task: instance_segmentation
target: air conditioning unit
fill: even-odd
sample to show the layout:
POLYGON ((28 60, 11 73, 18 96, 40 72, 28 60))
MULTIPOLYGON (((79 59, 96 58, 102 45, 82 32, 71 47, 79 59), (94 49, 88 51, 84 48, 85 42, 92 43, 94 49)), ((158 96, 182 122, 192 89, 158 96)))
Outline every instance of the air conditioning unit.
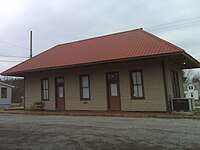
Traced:
POLYGON ((172 107, 172 111, 179 112, 183 111, 186 112, 194 111, 195 109, 194 99, 192 98, 173 98, 172 101, 171 105, 172 107))

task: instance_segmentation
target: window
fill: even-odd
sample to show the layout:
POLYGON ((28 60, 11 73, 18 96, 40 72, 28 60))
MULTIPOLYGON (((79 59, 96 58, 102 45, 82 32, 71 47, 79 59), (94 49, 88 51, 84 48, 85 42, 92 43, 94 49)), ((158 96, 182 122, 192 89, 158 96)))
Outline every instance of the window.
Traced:
POLYGON ((191 93, 191 97, 193 97, 193 93, 191 93))
POLYGON ((7 98, 7 88, 1 88, 1 98, 7 98))
POLYGON ((189 86, 189 89, 193 89, 193 86, 189 86))
POLYGON ((106 80, 109 81, 118 81, 119 79, 119 77, 118 72, 110 72, 112 73, 107 73, 106 76, 106 80))
POLYGON ((47 79, 42 79, 41 82, 41 96, 42 100, 49 100, 49 80, 47 79))
POLYGON ((144 99, 144 87, 143 82, 142 71, 140 70, 136 71, 132 71, 130 72, 131 86, 131 95, 132 99, 144 99))
POLYGON ((180 98, 180 91, 179 84, 178 73, 174 71, 171 71, 172 80, 173 94, 174 98, 180 98))
POLYGON ((118 96, 117 85, 116 83, 112 83, 110 89, 111 87, 111 96, 118 96))
POLYGON ((83 100, 90 100, 90 86, 89 79, 89 75, 84 75, 80 76, 80 99, 83 100))

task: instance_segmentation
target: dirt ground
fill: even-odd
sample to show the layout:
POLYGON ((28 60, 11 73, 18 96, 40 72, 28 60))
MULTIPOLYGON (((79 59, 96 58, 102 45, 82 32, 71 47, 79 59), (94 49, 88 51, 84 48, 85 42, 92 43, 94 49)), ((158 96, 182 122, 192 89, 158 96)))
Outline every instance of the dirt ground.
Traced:
POLYGON ((0 114, 0 150, 8 149, 12 150, 15 149, 19 150, 24 149, 36 150, 71 149, 69 150, 78 149, 116 149, 127 149, 142 150, 146 149, 150 150, 171 149, 200 149, 200 120, 184 119, 171 119, 141 118, 119 117, 106 117, 84 116, 71 116, 49 115, 34 115, 12 114, 0 114))

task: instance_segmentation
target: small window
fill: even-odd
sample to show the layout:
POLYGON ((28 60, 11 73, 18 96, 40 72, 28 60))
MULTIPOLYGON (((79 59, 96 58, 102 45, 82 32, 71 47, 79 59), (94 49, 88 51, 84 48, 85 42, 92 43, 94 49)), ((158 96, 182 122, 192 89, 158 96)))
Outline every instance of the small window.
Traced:
POLYGON ((193 97, 193 93, 191 93, 191 97, 193 97))
POLYGON ((41 90, 41 96, 42 100, 49 100, 49 80, 47 79, 42 79, 41 82, 41 87, 42 85, 41 90))
POLYGON ((111 96, 118 96, 117 88, 117 84, 116 83, 112 83, 111 86, 111 96))
POLYGON ((7 88, 1 88, 1 98, 7 98, 7 88))
POLYGON ((144 87, 143 82, 142 71, 140 70, 138 71, 132 71, 130 72, 131 86, 131 95, 132 99, 144 99, 144 87))
POLYGON ((90 88, 89 75, 83 75, 81 76, 80 77, 80 96, 81 100, 90 100, 90 88))
POLYGON ((111 73, 107 73, 106 77, 107 81, 118 81, 119 80, 119 76, 117 72, 113 72, 111 73))
POLYGON ((193 89, 193 86, 189 86, 189 89, 193 89))

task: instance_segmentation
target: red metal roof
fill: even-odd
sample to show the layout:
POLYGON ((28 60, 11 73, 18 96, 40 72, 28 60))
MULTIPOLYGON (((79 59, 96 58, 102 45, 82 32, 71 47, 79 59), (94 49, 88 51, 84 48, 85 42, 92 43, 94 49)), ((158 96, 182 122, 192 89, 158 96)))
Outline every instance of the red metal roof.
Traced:
POLYGON ((146 57, 160 55, 164 55, 174 53, 182 52, 184 50, 147 32, 142 29, 137 29, 135 30, 127 31, 99 37, 69 43, 58 45, 22 63, 11 68, 2 73, 4 75, 14 75, 25 72, 30 72, 36 70, 44 70, 53 68, 64 67, 93 63, 97 63, 105 61, 110 61, 122 59, 126 59, 142 57, 146 57))

